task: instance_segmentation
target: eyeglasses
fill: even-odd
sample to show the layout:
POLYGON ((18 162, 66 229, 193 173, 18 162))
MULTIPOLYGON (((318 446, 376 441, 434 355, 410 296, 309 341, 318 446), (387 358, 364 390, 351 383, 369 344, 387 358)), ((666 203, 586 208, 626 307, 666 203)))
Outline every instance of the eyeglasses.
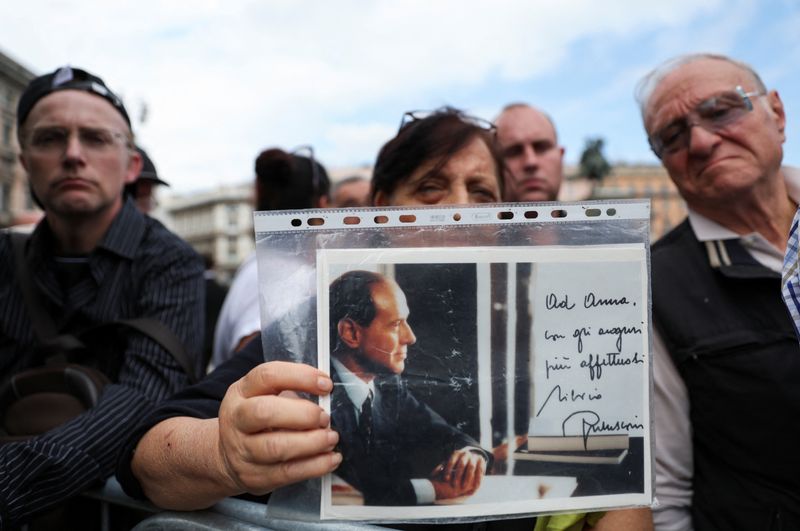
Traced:
POLYGON ((654 153, 660 158, 665 154, 673 154, 689 146, 692 126, 699 126, 712 133, 717 133, 741 119, 754 109, 751 98, 765 95, 763 91, 745 92, 741 86, 737 86, 733 91, 727 91, 710 98, 698 104, 693 111, 686 116, 678 119, 650 136, 648 140, 654 153))
MULTIPOLYGON (((38 154, 50 156, 59 156, 66 152, 70 137, 73 133, 70 129, 59 127, 45 127, 32 130, 27 143, 27 147, 38 154)), ((78 142, 88 153, 105 154, 120 142, 130 145, 129 141, 124 133, 101 128, 77 128, 77 134, 78 142)))
POLYGON ((320 183, 320 177, 317 164, 315 159, 313 146, 309 145, 302 145, 294 148, 290 153, 291 155, 306 156, 310 162, 311 166, 312 182, 312 187, 313 197, 315 198, 319 197, 320 183))
POLYGON ((445 107, 446 108, 431 111, 419 110, 405 112, 402 116, 398 132, 402 131, 404 128, 417 121, 426 119, 435 116, 454 116, 464 122, 485 130, 493 134, 497 131, 495 124, 482 118, 468 115, 456 109, 445 107))

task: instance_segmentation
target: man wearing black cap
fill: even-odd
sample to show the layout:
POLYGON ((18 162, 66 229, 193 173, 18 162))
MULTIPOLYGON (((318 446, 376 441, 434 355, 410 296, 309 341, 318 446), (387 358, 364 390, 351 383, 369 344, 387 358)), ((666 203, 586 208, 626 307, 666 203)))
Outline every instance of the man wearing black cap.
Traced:
MULTIPOLYGON (((24 246, 24 268, 16 269, 10 234, 0 234, 0 370, 1 379, 42 364, 38 339, 20 285, 19 271, 29 270, 34 290, 60 333, 75 334, 99 323, 144 317, 159 321, 181 340, 191 357, 198 355, 203 334, 203 263, 190 247, 155 221, 138 212, 132 201, 123 198, 123 188, 140 174, 143 158, 134 148, 130 120, 122 103, 97 76, 76 68, 64 67, 33 80, 21 97, 17 114, 21 163, 28 173, 31 190, 46 214, 24 246)), ((95 407, 47 433, 18 442, 0 443, 0 529, 15 528, 41 513, 112 474, 119 447, 137 422, 154 404, 187 384, 187 377, 179 362, 156 342, 142 334, 123 331, 118 344, 90 345, 92 356, 88 363, 105 373, 112 383, 106 385, 95 407)))
POLYGON ((160 185, 169 186, 167 182, 159 178, 154 164, 144 149, 136 145, 136 149, 141 156, 142 160, 142 168, 137 178, 131 183, 126 185, 124 194, 129 195, 133 198, 137 208, 143 213, 148 214, 155 208, 156 204, 154 194, 155 187, 160 185))

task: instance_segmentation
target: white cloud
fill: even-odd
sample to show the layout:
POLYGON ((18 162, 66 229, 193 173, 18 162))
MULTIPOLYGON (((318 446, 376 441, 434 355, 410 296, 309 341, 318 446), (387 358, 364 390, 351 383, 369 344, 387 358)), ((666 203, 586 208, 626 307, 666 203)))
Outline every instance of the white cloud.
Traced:
POLYGON ((392 126, 385 123, 378 123, 343 124, 334 124, 326 129, 324 139, 329 148, 327 151, 334 154, 334 158, 330 160, 322 159, 326 164, 338 166, 372 164, 382 146, 397 133, 397 126, 392 126), (337 153, 362 153, 366 156, 360 160, 351 160, 335 158, 337 153))
MULTIPOLYGON (((134 116, 141 100, 148 104, 149 120, 140 130, 140 138, 173 188, 181 190, 213 186, 216 182, 249 180, 253 157, 266 145, 319 144, 320 159, 338 164, 356 164, 373 160, 377 149, 393 132, 401 109, 425 107, 431 94, 449 94, 452 90, 532 79, 560 68, 569 57, 571 46, 580 39, 604 39, 667 29, 676 38, 663 41, 663 50, 673 50, 689 36, 680 30, 698 17, 723 13, 715 33, 704 40, 728 43, 746 16, 751 3, 736 3, 736 9, 720 9, 720 1, 675 0, 657 5, 636 0, 601 2, 589 0, 546 1, 502 0, 487 2, 460 0, 362 1, 188 1, 128 0, 115 2, 32 0, 2 3, 0 16, 4 21, 4 51, 41 73, 67 62, 95 71, 123 95, 134 116), (393 116, 388 124, 380 123, 368 115, 380 108, 393 116)), ((631 74, 642 65, 620 65, 621 77, 603 85, 609 96, 624 91, 631 74)))

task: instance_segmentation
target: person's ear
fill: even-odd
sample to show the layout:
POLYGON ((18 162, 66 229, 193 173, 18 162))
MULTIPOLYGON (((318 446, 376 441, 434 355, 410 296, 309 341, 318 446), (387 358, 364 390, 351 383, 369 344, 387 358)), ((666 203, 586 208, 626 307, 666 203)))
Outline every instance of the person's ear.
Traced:
POLYGON ((130 154, 127 171, 124 180, 125 185, 135 182, 140 174, 143 166, 143 161, 142 157, 136 149, 130 149, 130 154))
POLYGON ((783 138, 782 141, 785 141, 785 128, 786 120, 784 107, 781 98, 776 90, 772 90, 766 94, 769 109, 774 119, 779 132, 783 138))
POLYGON ((355 349, 360 346, 362 332, 361 331, 361 327, 354 321, 350 318, 342 318, 337 325, 338 334, 340 339, 348 348, 355 349))
POLYGON ((327 195, 323 195, 318 198, 316 208, 327 208, 329 205, 330 201, 328 196, 327 195))

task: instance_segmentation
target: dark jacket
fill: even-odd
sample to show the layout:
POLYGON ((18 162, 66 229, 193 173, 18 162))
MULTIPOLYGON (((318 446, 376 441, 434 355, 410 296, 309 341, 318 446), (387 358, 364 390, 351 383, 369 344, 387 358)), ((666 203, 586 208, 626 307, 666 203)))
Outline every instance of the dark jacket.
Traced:
POLYGON ((692 510, 695 530, 741 530, 800 529, 800 454, 797 450, 798 422, 800 418, 800 348, 781 296, 780 275, 762 266, 735 240, 699 242, 687 220, 652 247, 652 267, 653 321, 688 389, 693 437, 694 466, 692 510))
POLYGON ((367 450, 367 441, 360 435, 354 406, 341 383, 336 372, 331 370, 334 386, 331 405, 331 425, 340 435, 339 449, 343 455, 343 461, 336 473, 363 494, 366 505, 415 505, 416 499, 410 480, 416 478, 427 479, 437 465, 448 458, 456 450, 467 446, 480 447, 475 440, 450 425, 440 416, 413 396, 402 378, 395 376, 376 379, 376 391, 372 409, 373 425, 373 437, 371 448, 367 450))

